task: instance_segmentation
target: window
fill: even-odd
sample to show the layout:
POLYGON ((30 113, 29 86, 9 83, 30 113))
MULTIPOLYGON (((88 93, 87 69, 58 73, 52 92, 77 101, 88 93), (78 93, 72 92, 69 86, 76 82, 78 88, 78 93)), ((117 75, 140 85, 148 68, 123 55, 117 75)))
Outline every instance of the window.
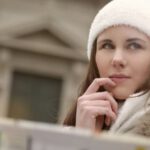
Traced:
POLYGON ((62 79, 58 78, 40 76, 36 75, 18 72, 14 72, 13 76, 13 80, 11 90, 10 100, 8 112, 8 117, 19 119, 23 119, 35 121, 56 123, 58 119, 59 105, 61 92, 62 84, 62 79))

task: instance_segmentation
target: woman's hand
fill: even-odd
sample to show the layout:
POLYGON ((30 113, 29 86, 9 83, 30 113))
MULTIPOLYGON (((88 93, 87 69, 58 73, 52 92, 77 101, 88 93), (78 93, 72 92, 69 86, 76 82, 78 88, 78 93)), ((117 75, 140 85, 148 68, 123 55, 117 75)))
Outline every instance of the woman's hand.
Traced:
POLYGON ((91 84, 83 95, 78 98, 77 106, 76 123, 76 127, 85 128, 89 129, 93 131, 101 131, 102 127, 104 123, 108 126, 111 124, 111 121, 115 120, 117 116, 116 117, 118 107, 117 103, 110 93, 106 91, 102 92, 97 92, 100 87, 106 85, 110 87, 114 87, 115 85, 115 84, 111 79, 107 78, 96 78, 91 84), (104 116, 106 116, 105 119, 104 121, 104 116))

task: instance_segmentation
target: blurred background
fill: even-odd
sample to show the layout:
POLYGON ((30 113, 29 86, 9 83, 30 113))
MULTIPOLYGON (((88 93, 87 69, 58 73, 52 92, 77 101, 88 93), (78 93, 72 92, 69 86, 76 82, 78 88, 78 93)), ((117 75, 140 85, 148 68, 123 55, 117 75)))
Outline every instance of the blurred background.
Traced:
POLYGON ((88 62, 86 54, 86 47, 89 29, 92 19, 100 8, 110 0, 0 0, 0 117, 9 118, 22 119, 41 122, 57 123, 61 123, 70 107, 72 103, 77 97, 79 87, 83 79, 86 72, 88 62))

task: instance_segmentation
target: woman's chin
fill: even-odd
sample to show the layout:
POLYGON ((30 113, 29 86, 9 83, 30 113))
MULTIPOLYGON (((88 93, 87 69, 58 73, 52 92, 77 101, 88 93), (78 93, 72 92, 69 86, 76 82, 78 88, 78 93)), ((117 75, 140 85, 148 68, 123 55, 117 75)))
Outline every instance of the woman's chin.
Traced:
POLYGON ((113 97, 118 100, 124 100, 128 98, 130 94, 129 95, 121 94, 116 93, 118 94, 115 93, 112 93, 113 97))
POLYGON ((110 91, 114 98, 118 100, 124 100, 128 98, 129 98, 130 95, 134 93, 132 90, 122 89, 114 89, 110 91))

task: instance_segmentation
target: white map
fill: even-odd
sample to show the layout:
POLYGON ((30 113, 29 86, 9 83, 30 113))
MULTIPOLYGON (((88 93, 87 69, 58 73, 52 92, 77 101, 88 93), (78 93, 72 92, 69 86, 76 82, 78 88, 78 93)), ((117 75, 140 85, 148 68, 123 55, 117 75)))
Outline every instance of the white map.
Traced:
POLYGON ((91 133, 90 131, 76 129, 74 128, 69 128, 51 124, 47 124, 41 123, 18 120, 7 120, 1 119, 0 122, 0 150, 150 150, 150 139, 142 137, 139 137, 131 135, 114 135, 106 133, 98 134, 91 133))

